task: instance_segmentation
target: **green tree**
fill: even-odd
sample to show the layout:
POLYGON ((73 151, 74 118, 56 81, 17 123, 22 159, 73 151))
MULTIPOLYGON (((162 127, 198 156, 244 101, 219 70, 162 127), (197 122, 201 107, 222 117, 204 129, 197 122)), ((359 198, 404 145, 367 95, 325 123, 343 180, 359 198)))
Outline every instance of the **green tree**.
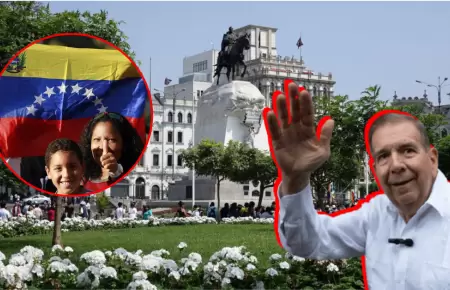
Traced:
POLYGON ((19 180, 8 168, 0 159, 0 185, 2 185, 8 188, 10 188, 18 192, 25 192, 26 190, 26 185, 19 180))
POLYGON ((311 184, 319 207, 322 207, 322 202, 327 191, 328 185, 332 182, 343 188, 347 187, 348 183, 352 182, 357 174, 358 166, 355 157, 355 139, 354 132, 346 128, 353 125, 354 121, 348 113, 348 96, 337 96, 330 98, 323 96, 316 96, 314 100, 317 122, 325 116, 331 116, 335 122, 335 127, 331 144, 331 156, 326 162, 311 175, 311 184))
POLYGON ((96 200, 96 204, 98 212, 102 217, 105 212, 106 208, 108 207, 110 203, 110 199, 109 198, 105 193, 106 192, 102 192, 98 194, 97 195, 96 200))
POLYGON ((265 152, 255 148, 250 148, 245 145, 240 145, 243 146, 233 152, 238 152, 237 163, 233 171, 229 173, 229 179, 234 182, 245 183, 251 181, 256 184, 259 184, 259 191, 258 206, 262 205, 264 194, 264 190, 273 186, 278 176, 278 170, 269 152, 265 152))
POLYGON ((348 111, 348 114, 352 114, 351 120, 354 121, 348 129, 355 130, 356 136, 355 144, 360 144, 360 153, 358 157, 362 159, 366 151, 365 144, 365 128, 368 121, 375 113, 388 108, 388 101, 383 101, 379 99, 380 97, 381 86, 375 85, 367 88, 362 92, 360 97, 358 100, 350 102, 350 104, 353 108, 348 111))
POLYGON ((441 138, 440 127, 447 124, 447 122, 444 115, 433 112, 423 104, 402 105, 398 104, 395 104, 390 108, 405 112, 406 112, 418 118, 424 125, 427 131, 428 136, 431 144, 435 145, 438 144, 441 138))
MULTIPOLYGON (((19 2, 6 1, 0 3, 0 72, 14 54, 32 42, 43 37, 58 33, 85 33, 97 36, 110 42, 119 47, 140 65, 140 61, 136 59, 135 53, 131 48, 128 42, 128 38, 119 27, 126 22, 120 21, 116 21, 108 18, 108 12, 103 10, 97 13, 74 11, 64 11, 60 13, 51 13, 49 4, 43 5, 42 3, 29 1, 19 2)), ((86 47, 110 48, 103 43, 92 39, 78 39, 77 41, 82 43, 86 47)), ((150 131, 151 118, 150 113, 150 103, 147 102, 145 115, 147 132, 150 131)))
POLYGON ((368 194, 375 192, 379 190, 377 185, 376 182, 373 182, 369 184, 369 191, 367 194, 366 190, 366 186, 364 185, 360 185, 358 188, 361 194, 361 196, 366 196, 368 194))
POLYGON ((231 147, 227 150, 223 144, 209 139, 205 139, 195 146, 185 150, 181 153, 181 157, 187 167, 192 170, 195 168, 195 171, 198 176, 205 176, 214 178, 216 184, 217 200, 217 208, 220 209, 220 188, 221 182, 229 176, 230 171, 236 162, 231 156, 239 154, 231 151, 231 149, 238 144, 230 143, 231 147), (226 154, 231 152, 233 153, 230 157, 226 154))
MULTIPOLYGON (((120 27, 124 22, 122 21, 117 21, 108 18, 108 12, 103 10, 97 13, 74 11, 66 11, 59 13, 51 13, 49 5, 43 5, 42 3, 29 1, 19 2, 7 1, 0 4, 0 71, 13 55, 30 43, 43 37, 58 33, 67 33, 72 32, 81 33, 85 33, 97 36, 110 42, 117 46, 134 59, 135 55, 127 41, 127 37, 120 27)), ((103 44, 92 40, 95 46, 104 48, 103 44)))
POLYGON ((445 175, 447 179, 450 179, 450 135, 441 139, 436 145, 436 149, 438 150, 439 154, 438 158, 439 168, 445 175))
POLYGON ((325 96, 317 96, 313 98, 314 102, 316 114, 316 120, 318 121, 325 116, 331 116, 335 122, 335 127, 331 144, 331 154, 330 159, 326 162, 317 170, 311 175, 311 186, 313 187, 319 207, 321 205, 329 184, 333 182, 338 189, 345 190, 354 184, 354 180, 358 178, 362 173, 361 168, 366 150, 364 136, 365 125, 371 116, 378 111, 386 108, 388 102, 379 100, 381 87, 377 85, 369 87, 363 91, 360 99, 351 102, 347 96, 336 96, 332 98, 325 96))
MULTIPOLYGON (((135 55, 127 41, 127 37, 120 27, 123 22, 109 19, 107 11, 102 10, 98 13, 83 12, 77 11, 66 11, 59 13, 51 13, 49 4, 45 5, 37 2, 28 1, 24 2, 11 2, 9 1, 0 3, 0 70, 2 70, 12 56, 30 43, 38 39, 57 33, 85 33, 99 37, 112 43, 121 49, 134 59, 135 55)), ((60 196, 55 199, 56 207, 55 224, 52 244, 61 244, 61 228, 62 200, 60 196)), ((78 38, 75 42, 84 47, 91 47, 109 49, 103 43, 92 39, 82 39, 78 38)), ((70 43, 71 39, 57 39, 56 41, 62 42, 67 41, 70 43)), ((149 129, 150 119, 148 117, 147 130, 149 129)))

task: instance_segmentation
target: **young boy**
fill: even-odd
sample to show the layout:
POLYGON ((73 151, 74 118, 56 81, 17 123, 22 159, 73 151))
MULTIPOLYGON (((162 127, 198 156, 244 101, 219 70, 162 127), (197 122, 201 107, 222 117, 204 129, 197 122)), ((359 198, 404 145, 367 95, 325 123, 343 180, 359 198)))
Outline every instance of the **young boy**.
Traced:
POLYGON ((45 156, 45 167, 47 175, 57 189, 57 194, 80 194, 90 192, 85 190, 81 184, 84 174, 83 157, 81 149, 76 142, 68 139, 57 139, 50 143, 47 148, 45 156))

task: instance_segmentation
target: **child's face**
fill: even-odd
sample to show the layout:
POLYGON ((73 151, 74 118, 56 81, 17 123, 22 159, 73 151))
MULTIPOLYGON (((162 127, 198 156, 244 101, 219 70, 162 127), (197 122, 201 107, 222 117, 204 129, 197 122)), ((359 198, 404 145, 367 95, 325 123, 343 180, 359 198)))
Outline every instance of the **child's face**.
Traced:
POLYGON ((101 165, 100 159, 103 153, 103 141, 106 140, 108 144, 108 148, 110 153, 112 153, 116 160, 119 161, 122 155, 123 143, 122 137, 118 131, 114 128, 111 122, 100 122, 94 127, 91 142, 91 149, 94 159, 97 163, 97 164, 101 165))
POLYGON ((77 155, 73 152, 62 151, 58 151, 52 155, 50 159, 49 165, 45 167, 48 177, 52 182, 57 189, 58 194, 62 194, 81 193, 76 191, 79 191, 84 171, 82 164, 77 155))

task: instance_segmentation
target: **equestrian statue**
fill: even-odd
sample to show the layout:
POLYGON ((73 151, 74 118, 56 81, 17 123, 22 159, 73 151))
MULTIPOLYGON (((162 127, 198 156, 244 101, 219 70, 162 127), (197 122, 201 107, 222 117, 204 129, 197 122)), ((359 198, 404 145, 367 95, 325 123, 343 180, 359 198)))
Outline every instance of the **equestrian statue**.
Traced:
POLYGON ((217 85, 219 85, 219 81, 221 74, 222 68, 227 68, 226 76, 229 82, 230 80, 230 74, 232 71, 232 80, 236 79, 235 78, 235 72, 236 66, 241 66, 245 67, 240 77, 243 77, 247 71, 247 67, 244 61, 244 50, 250 50, 250 35, 247 33, 240 36, 236 36, 232 27, 229 27, 229 29, 223 36, 221 46, 221 50, 218 56, 214 77, 218 76, 217 77, 217 85))

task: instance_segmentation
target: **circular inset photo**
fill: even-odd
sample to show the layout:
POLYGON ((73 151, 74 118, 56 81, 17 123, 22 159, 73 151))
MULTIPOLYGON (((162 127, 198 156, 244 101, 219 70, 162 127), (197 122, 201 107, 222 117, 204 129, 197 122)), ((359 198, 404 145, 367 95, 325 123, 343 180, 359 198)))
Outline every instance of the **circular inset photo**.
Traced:
POLYGON ((51 35, 32 43, 15 55, 1 72, 0 79, 1 104, 0 109, 0 155, 3 161, 16 176, 29 186, 41 192, 54 195, 86 196, 104 191, 121 181, 136 165, 143 155, 149 141, 148 135, 151 130, 152 109, 150 91, 144 77, 135 63, 121 50, 105 40, 89 35, 74 33, 51 35))

